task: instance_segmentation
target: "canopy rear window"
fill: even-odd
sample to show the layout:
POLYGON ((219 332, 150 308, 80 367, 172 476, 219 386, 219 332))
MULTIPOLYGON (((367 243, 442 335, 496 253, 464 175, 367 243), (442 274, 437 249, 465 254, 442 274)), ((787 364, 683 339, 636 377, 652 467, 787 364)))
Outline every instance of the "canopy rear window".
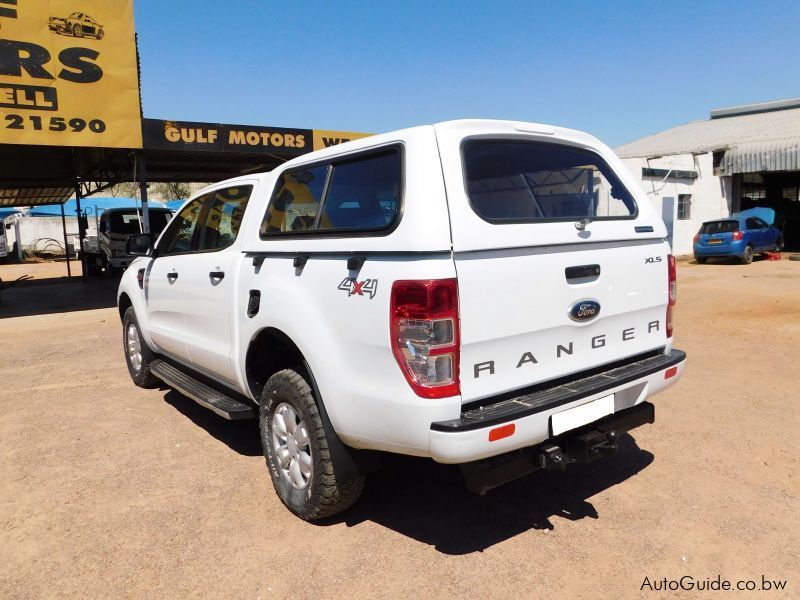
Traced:
POLYGON ((551 143, 507 140, 475 140, 464 144, 463 153, 467 193, 473 210, 486 221, 497 223, 518 223, 572 221, 587 218, 594 220, 627 219, 635 217, 637 213, 635 200, 605 161, 597 154, 589 150, 551 143))
POLYGON ((725 220, 723 221, 717 221, 707 222, 702 225, 700 232, 702 234, 730 233, 738 230, 738 221, 725 220))

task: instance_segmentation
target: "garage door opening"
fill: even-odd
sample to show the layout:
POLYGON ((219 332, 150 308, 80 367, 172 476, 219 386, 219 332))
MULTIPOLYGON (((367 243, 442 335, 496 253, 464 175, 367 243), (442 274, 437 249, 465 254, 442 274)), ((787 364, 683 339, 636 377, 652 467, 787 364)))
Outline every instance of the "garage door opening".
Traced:
POLYGON ((744 210, 758 206, 772 208, 776 214, 776 224, 783 232, 785 245, 784 249, 788 251, 800 251, 800 171, 746 173, 735 176, 740 179, 740 209, 744 210))

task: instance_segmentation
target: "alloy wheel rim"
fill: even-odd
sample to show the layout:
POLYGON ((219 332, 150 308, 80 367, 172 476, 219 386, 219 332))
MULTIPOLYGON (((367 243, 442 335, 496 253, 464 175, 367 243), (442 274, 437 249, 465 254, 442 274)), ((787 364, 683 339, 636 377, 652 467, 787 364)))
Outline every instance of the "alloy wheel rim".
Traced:
POLYGON ((138 372, 141 368, 142 364, 142 360, 141 343, 138 331, 136 327, 133 323, 130 323, 127 328, 126 341, 126 348, 129 359, 134 370, 138 372))
POLYGON ((303 489, 307 487, 312 477, 312 454, 308 430, 303 420, 291 405, 284 403, 280 403, 272 414, 272 442, 281 476, 285 478, 295 489, 303 489))

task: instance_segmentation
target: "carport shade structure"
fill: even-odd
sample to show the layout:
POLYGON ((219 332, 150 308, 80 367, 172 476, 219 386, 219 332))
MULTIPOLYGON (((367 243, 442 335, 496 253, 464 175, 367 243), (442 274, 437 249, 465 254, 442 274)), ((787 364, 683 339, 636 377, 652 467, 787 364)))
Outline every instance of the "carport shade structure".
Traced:
MULTIPOLYGON (((180 182, 217 181, 245 174, 271 170, 286 161, 317 149, 363 137, 370 134, 303 129, 142 119, 143 149, 136 149, 0 144, 0 207, 27 207, 51 204, 62 204, 75 194, 79 215, 81 199, 123 182, 138 182, 140 186, 144 229, 149 232, 147 189, 148 182, 180 182)), ((85 232, 82 220, 78 219, 79 248, 83 247, 85 232)), ((67 246, 66 222, 62 214, 65 250, 67 246)))

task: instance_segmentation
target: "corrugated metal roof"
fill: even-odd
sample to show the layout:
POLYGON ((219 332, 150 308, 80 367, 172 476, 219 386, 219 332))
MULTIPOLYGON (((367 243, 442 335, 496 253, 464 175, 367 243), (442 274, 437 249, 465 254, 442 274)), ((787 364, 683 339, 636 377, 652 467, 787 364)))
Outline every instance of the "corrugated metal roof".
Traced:
POLYGON ((721 165, 721 174, 748 173, 778 171, 800 171, 800 139, 789 139, 737 145, 725 152, 721 165))
POLYGON ((721 166, 726 174, 766 171, 800 170, 800 107, 753 114, 745 114, 693 122, 648 136, 621 146, 614 150, 622 158, 662 156, 680 154, 695 154, 718 151, 726 151, 721 166))
POLYGON ((0 206, 8 207, 50 204, 60 204, 69 198, 74 192, 74 188, 52 187, 41 187, 37 188, 0 189, 0 206))

